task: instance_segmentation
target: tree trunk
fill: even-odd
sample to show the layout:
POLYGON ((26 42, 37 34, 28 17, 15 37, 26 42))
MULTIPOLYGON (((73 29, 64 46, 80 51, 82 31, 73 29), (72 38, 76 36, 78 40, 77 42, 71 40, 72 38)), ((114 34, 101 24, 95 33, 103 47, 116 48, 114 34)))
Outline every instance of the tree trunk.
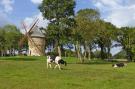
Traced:
POLYGON ((77 44, 77 52, 78 58, 82 64, 83 61, 81 57, 80 50, 80 45, 78 41, 77 42, 76 46, 77 44))
POLYGON ((126 50, 127 58, 127 59, 130 63, 132 60, 132 54, 130 49, 128 47, 126 50))
POLYGON ((2 56, 2 51, 0 49, 0 56, 2 56))
POLYGON ((91 49, 89 45, 88 47, 88 59, 90 62, 91 58, 91 49))
POLYGON ((10 47, 9 51, 9 55, 12 56, 12 53, 10 52, 12 52, 10 47))
POLYGON ((77 45, 75 45, 75 49, 76 57, 78 57, 77 50, 77 45))
POLYGON ((104 49, 103 45, 99 46, 101 47, 101 53, 100 53, 102 61, 104 58, 104 49))
POLYGON ((3 57, 4 56, 6 56, 6 51, 4 49, 2 52, 3 57))
POLYGON ((61 58, 61 48, 62 47, 58 46, 58 53, 61 58))
POLYGON ((107 52, 107 58, 110 59, 110 47, 106 48, 108 49, 107 52))
POLYGON ((84 60, 86 60, 87 52, 87 42, 85 40, 84 49, 84 60))
MULTIPOLYGON (((86 53, 88 53, 88 60, 90 61, 91 59, 91 48, 87 41, 85 41, 86 51, 86 53)), ((86 54, 86 55, 87 55, 87 54, 86 54)))

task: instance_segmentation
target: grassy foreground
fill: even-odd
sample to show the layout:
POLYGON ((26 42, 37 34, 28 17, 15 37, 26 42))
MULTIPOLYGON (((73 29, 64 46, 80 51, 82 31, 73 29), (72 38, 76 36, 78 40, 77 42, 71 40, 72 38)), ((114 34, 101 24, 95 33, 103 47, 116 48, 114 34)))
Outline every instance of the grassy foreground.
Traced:
POLYGON ((74 64, 76 63, 72 61, 67 59, 68 63, 69 63, 67 67, 63 67, 64 69, 60 71, 57 69, 46 69, 46 58, 44 57, 14 57, 12 58, 0 58, 0 89, 135 89, 135 85, 134 87, 135 81, 135 64, 133 63, 129 63, 128 66, 127 66, 123 68, 112 68, 110 63, 93 62, 89 64, 74 64))

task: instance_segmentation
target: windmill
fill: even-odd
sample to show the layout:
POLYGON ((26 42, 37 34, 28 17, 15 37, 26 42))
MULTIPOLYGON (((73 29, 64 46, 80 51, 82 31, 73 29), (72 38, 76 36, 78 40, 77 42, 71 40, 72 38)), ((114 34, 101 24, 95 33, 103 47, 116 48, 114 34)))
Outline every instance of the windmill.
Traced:
POLYGON ((29 29, 28 30, 24 22, 22 23, 23 27, 24 28, 26 33, 25 32, 23 39, 22 37, 19 43, 19 47, 23 47, 22 46, 24 43, 25 39, 29 40, 28 41, 28 50, 29 48, 28 56, 43 56, 45 52, 44 49, 45 51, 45 36, 43 32, 38 28, 37 24, 39 20, 40 19, 36 19, 35 22, 34 20, 32 24, 31 24, 29 29))

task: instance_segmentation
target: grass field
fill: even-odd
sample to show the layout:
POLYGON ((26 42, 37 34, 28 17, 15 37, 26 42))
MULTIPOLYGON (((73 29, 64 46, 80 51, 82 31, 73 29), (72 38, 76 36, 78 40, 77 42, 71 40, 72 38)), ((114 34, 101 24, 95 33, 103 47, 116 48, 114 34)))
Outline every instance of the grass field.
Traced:
POLYGON ((46 65, 45 58, 43 57, 14 57, 12 58, 0 58, 0 89, 135 89, 135 64, 133 63, 129 63, 128 66, 127 66, 123 68, 112 68, 111 65, 113 63, 108 63, 100 61, 98 62, 93 62, 86 64, 76 64, 74 58, 70 59, 65 59, 68 61, 68 65, 67 67, 63 67, 64 69, 60 71, 57 69, 46 69, 46 65))

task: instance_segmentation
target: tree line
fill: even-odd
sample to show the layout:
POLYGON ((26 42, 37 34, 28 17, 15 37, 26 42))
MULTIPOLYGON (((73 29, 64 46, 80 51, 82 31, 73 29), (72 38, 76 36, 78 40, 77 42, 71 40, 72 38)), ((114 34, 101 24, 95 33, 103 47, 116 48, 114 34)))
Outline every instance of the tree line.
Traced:
POLYGON ((18 44, 19 41, 22 35, 22 34, 18 28, 16 26, 12 25, 7 25, 5 26, 0 28, 0 56, 14 56, 17 49, 18 50, 19 49, 18 44))
MULTIPOLYGON (((90 8, 86 9, 82 9, 75 13, 74 9, 76 4, 74 0, 43 0, 41 4, 39 5, 39 9, 43 16, 45 18, 50 21, 47 28, 41 28, 45 30, 46 34, 46 39, 45 37, 46 43, 46 49, 50 49, 49 53, 57 53, 61 56, 66 56, 64 55, 78 57, 78 58, 82 63, 86 60, 90 60, 93 58, 97 57, 103 59, 108 59, 112 58, 111 49, 115 47, 122 47, 122 50, 125 51, 127 60, 129 61, 133 61, 134 60, 135 52, 135 36, 134 38, 135 28, 133 27, 125 27, 117 28, 116 26, 109 22, 105 22, 105 21, 101 19, 100 12, 96 9, 92 9, 90 8)), ((18 29, 14 26, 8 25, 0 29, 0 52, 1 56, 6 54, 5 53, 6 49, 7 50, 12 54, 14 50, 19 50, 17 42, 18 44, 20 37, 21 39, 22 34, 19 29, 18 29)), ((27 48, 26 46, 23 48, 27 48)))
POLYGON ((63 54, 61 53, 65 53, 64 47, 65 45, 69 47, 69 50, 71 47, 69 46, 73 46, 75 50, 75 54, 80 60, 82 62, 86 59, 90 60, 92 58, 93 50, 99 48, 100 50, 100 58, 102 59, 111 58, 112 56, 110 52, 111 50, 111 48, 121 46, 123 50, 125 50, 128 61, 132 61, 133 60, 134 52, 134 41, 135 39, 133 34, 135 33, 134 28, 126 27, 118 28, 109 22, 105 22, 105 21, 101 19, 99 11, 96 9, 85 9, 79 10, 76 14, 74 10, 76 4, 75 0, 43 0, 39 7, 40 12, 42 13, 43 17, 49 20, 50 22, 47 28, 46 30, 45 28, 47 40, 47 46, 49 47, 53 47, 54 50, 53 51, 58 53, 60 57, 63 54), (112 44, 115 43, 114 45, 112 44), (83 50, 83 54, 82 52, 83 50))

